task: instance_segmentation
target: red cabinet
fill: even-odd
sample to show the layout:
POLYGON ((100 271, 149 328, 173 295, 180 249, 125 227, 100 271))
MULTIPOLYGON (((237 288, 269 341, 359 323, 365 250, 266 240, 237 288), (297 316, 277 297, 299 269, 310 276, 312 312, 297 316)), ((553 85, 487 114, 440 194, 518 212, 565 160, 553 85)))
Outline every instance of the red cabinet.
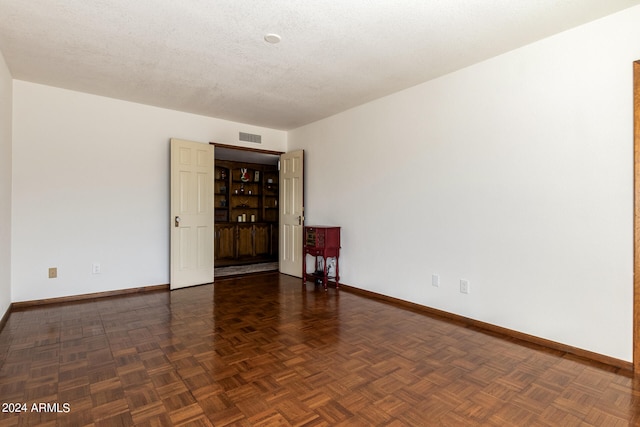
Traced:
POLYGON ((303 284, 308 280, 322 283, 326 291, 329 280, 335 282, 336 288, 339 288, 339 263, 340 241, 340 227, 330 226, 305 226, 304 232, 303 275, 303 284), (315 270, 311 273, 307 273, 307 255, 312 255, 315 259, 315 270), (335 265, 333 262, 330 258, 335 259, 335 265))

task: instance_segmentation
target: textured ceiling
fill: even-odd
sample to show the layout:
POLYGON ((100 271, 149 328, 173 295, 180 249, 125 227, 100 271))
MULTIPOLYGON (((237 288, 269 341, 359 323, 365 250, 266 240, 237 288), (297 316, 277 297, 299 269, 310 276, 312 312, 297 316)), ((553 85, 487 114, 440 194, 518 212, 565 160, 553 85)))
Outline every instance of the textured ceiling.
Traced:
POLYGON ((279 129, 294 128, 414 85, 631 6, 640 4, 640 0, 320 0, 309 1, 271 0, 0 0, 0 47, 13 78, 188 112, 279 129), (279 33, 283 42, 273 45, 263 40, 266 33, 279 33))

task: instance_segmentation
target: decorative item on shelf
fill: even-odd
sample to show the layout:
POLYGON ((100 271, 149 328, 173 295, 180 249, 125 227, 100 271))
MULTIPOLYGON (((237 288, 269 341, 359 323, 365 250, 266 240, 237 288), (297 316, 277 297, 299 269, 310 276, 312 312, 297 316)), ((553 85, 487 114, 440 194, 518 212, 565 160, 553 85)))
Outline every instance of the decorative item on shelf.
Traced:
POLYGON ((250 180, 248 170, 247 168, 241 168, 240 171, 240 180, 243 182, 249 182, 250 180))
POLYGON ((241 184, 239 191, 239 194, 244 194, 245 192, 244 184, 241 184))
POLYGON ((274 185, 273 179, 272 178, 268 178, 266 187, 265 187, 267 191, 274 191, 278 188, 274 185))
POLYGON ((221 169, 220 172, 220 179, 226 179, 226 171, 225 169, 221 169))
POLYGON ((260 172, 259 171, 255 171, 254 174, 254 182, 259 182, 260 174, 260 172))
POLYGON ((220 201, 220 206, 222 207, 226 207, 227 205, 227 201, 223 199, 223 200, 220 201))
POLYGON ((220 187, 220 193, 226 193, 226 185, 225 187, 224 185, 220 187))
POLYGON ((240 216, 242 216, 242 222, 246 222, 246 213, 244 213, 240 216))
POLYGON ((256 222, 256 218, 255 214, 251 214, 250 220, 252 221, 250 222, 256 222))

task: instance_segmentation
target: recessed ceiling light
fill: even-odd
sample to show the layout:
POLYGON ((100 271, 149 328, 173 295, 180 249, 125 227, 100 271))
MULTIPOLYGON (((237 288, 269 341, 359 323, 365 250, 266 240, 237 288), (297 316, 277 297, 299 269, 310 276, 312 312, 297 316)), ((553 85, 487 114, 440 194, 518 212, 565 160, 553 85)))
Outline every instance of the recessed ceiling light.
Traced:
POLYGON ((269 43, 274 44, 276 44, 280 42, 281 41, 281 37, 279 35, 275 34, 267 34, 264 36, 264 40, 269 43))

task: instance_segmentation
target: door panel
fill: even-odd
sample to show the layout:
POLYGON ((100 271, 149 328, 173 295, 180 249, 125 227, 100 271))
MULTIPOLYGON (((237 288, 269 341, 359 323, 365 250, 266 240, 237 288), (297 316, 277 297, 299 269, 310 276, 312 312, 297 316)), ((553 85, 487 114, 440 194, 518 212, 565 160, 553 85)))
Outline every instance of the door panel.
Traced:
POLYGON ((303 195, 304 183, 304 150, 299 150, 281 155, 280 166, 280 243, 279 258, 280 272, 302 278, 302 233, 304 221, 304 199, 303 195))
POLYGON ((270 225, 266 224, 256 224, 254 227, 254 244, 255 256, 264 256, 269 255, 270 249, 270 225))
POLYGON ((232 259, 236 256, 235 243, 236 239, 235 224, 231 223, 217 223, 215 227, 216 229, 217 237, 216 241, 217 245, 215 249, 215 259, 221 260, 228 259, 232 259))
POLYGON ((238 225, 238 239, 237 243, 238 251, 238 257, 242 258, 245 257, 250 257, 254 256, 253 237, 253 226, 245 224, 238 225))
POLYGON ((214 150, 212 145, 175 139, 171 139, 171 229, 170 289, 213 282, 213 244, 214 240, 213 215, 213 184, 214 150))

